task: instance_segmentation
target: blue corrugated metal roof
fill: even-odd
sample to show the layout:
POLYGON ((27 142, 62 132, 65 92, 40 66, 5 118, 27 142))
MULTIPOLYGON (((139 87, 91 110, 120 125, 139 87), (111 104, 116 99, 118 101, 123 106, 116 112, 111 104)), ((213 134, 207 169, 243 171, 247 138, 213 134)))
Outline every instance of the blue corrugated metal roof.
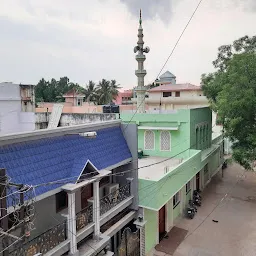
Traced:
MULTIPOLYGON (((88 159, 98 170, 109 167, 132 157, 120 127, 114 127, 98 130, 96 138, 92 139, 82 137, 78 135, 68 135, 31 141, 0 147, 0 167, 5 169, 12 182, 16 183, 34 185, 72 177, 78 177, 83 169, 88 159)), ((36 189, 36 194, 39 195, 56 188, 63 184, 41 186, 36 189)))

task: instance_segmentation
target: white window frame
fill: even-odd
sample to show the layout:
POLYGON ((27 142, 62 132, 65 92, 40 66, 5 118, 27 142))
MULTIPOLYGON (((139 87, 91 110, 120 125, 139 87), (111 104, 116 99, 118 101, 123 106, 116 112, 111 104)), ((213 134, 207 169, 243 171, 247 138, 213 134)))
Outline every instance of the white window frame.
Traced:
POLYGON ((79 98, 77 98, 77 106, 81 106, 83 105, 82 102, 83 104, 83 99, 79 98), (80 102, 80 105, 79 104, 80 102))
POLYGON ((191 190, 191 181, 188 181, 186 184, 186 194, 188 194, 191 190), (188 188, 189 186, 189 190, 188 188))
POLYGON ((173 197, 173 201, 174 201, 175 198, 175 205, 174 202, 173 203, 173 209, 176 208, 177 204, 178 206, 181 200, 180 199, 180 191, 176 193, 173 197), (179 199, 176 199, 177 198, 179 199))
POLYGON ((160 148, 160 151, 167 152, 171 151, 171 134, 170 131, 166 130, 162 131, 164 130, 160 131, 160 146, 159 144, 160 148), (164 131, 165 133, 168 132, 170 140, 170 149, 168 150, 166 150, 162 149, 162 140, 161 135, 164 131))
POLYGON ((144 133, 144 150, 155 150, 155 132, 152 130, 145 130, 144 133), (153 148, 148 149, 150 148, 146 148, 146 133, 148 132, 152 132, 153 133, 153 137, 154 141, 153 140, 154 144, 153 142, 153 148))

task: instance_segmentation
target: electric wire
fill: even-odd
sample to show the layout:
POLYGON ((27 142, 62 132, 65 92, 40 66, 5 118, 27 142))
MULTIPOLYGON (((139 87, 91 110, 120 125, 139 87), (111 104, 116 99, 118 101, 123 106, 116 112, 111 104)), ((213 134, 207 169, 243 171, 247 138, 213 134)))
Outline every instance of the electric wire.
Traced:
MULTIPOLYGON (((186 30, 194 16, 195 15, 203 0, 200 0, 198 4, 195 9, 186 25, 183 30, 175 44, 172 50, 164 64, 160 70, 155 80, 157 79, 166 65, 170 58, 173 54, 179 43, 186 30)), ((124 131, 125 131, 128 125, 129 125, 136 114, 141 105, 144 104, 145 98, 146 100, 146 94, 140 104, 136 109, 133 115, 130 120, 125 127, 124 131)))

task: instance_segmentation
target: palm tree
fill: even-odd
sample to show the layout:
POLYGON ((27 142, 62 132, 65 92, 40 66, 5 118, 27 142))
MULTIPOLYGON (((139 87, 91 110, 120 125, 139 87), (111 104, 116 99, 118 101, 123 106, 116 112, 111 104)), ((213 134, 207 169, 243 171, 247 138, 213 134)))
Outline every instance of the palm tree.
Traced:
POLYGON ((116 80, 113 80, 109 81, 105 79, 102 79, 97 86, 97 90, 98 102, 99 105, 102 105, 111 103, 114 98, 118 95, 118 89, 122 88, 116 83, 116 80))
POLYGON ((111 80, 110 84, 111 88, 112 95, 112 99, 115 99, 117 96, 119 92, 119 89, 123 88, 119 86, 121 85, 117 84, 116 80, 111 80))
POLYGON ((91 101, 95 103, 97 100, 96 90, 95 83, 93 81, 89 80, 89 82, 86 86, 85 90, 84 90, 86 101, 89 102, 91 101))

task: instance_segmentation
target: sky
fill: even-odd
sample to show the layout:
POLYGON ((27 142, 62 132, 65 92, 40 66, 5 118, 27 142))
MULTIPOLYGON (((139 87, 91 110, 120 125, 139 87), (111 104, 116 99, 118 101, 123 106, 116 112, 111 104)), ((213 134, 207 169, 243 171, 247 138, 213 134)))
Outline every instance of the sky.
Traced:
MULTIPOLYGON (((83 86, 90 80, 97 82, 103 78, 108 79, 115 79, 125 89, 136 87, 137 80, 135 73, 137 66, 133 49, 137 42, 139 11, 141 7, 142 13, 145 46, 151 47, 144 65, 147 71, 145 79, 145 85, 154 81, 198 3, 198 0, 71 0, 0 0, 0 29, 1 33, 0 44, 0 82, 7 81, 18 83, 26 83, 37 84, 42 77, 48 80, 52 78, 58 79, 63 76, 68 76, 70 81, 78 83, 83 86)), ((218 47, 224 44, 228 44, 245 35, 255 36, 256 0, 203 0, 199 8, 163 71, 169 70, 176 75, 178 83, 191 83, 199 86, 201 74, 214 71, 212 61, 216 59, 218 47)))

